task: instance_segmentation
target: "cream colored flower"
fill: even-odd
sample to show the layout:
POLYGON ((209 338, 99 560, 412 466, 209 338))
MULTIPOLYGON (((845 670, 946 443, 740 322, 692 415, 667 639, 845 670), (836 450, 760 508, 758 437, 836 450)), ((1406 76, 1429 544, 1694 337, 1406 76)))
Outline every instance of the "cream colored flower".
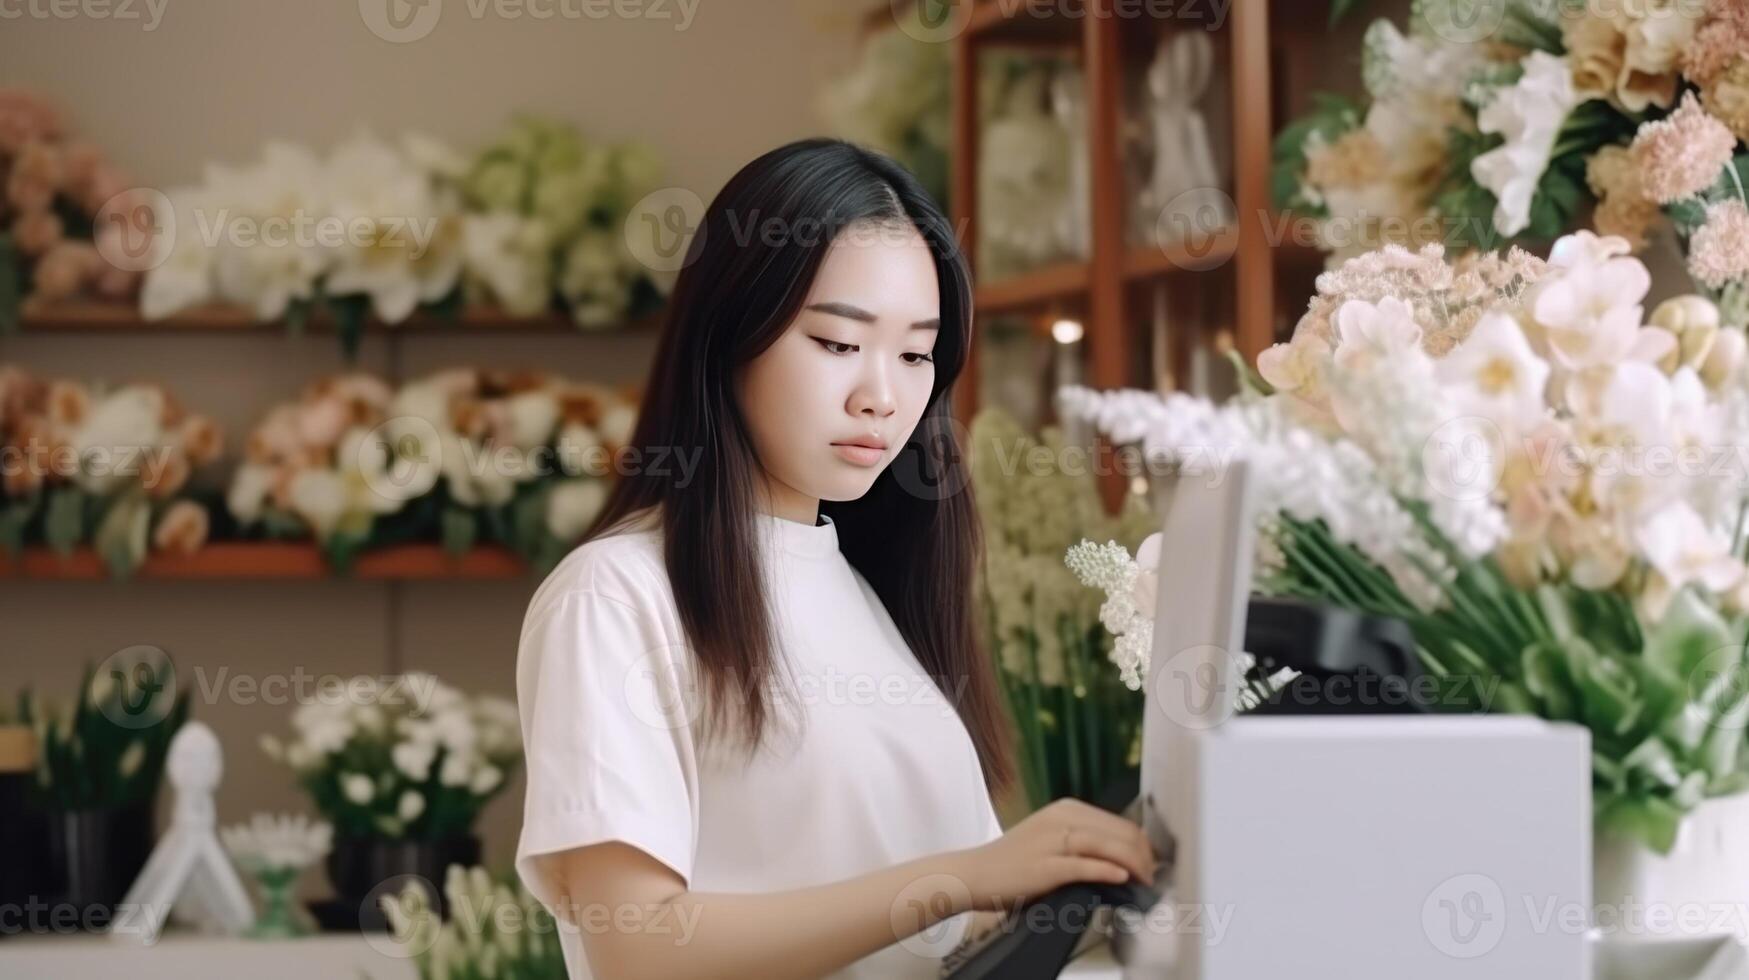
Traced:
POLYGON ((1670 204, 1693 197, 1713 186, 1733 158, 1737 138, 1725 125, 1707 113, 1690 92, 1669 117, 1642 125, 1631 147, 1643 191, 1649 199, 1660 204, 1670 204))
POLYGON ((179 500, 170 505, 159 520, 153 536, 153 545, 157 550, 183 554, 191 554, 203 547, 208 537, 210 524, 206 509, 191 500, 179 500))

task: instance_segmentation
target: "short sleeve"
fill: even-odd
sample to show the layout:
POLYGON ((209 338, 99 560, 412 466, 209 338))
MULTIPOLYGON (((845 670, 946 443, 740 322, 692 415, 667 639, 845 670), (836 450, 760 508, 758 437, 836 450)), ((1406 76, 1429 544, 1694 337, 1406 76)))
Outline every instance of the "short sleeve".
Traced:
POLYGON ((622 841, 650 854, 690 883, 696 839, 697 766, 691 727, 686 718, 681 647, 665 643, 649 614, 620 599, 590 591, 570 591, 530 610, 524 624, 517 657, 517 690, 526 764, 526 797, 514 868, 533 895, 552 908, 563 893, 548 855, 608 841, 622 841))

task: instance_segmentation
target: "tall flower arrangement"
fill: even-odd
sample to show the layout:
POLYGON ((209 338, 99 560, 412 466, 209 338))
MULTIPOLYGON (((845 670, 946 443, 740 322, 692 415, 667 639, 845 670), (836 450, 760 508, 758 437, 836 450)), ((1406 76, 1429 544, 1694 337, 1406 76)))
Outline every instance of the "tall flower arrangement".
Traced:
POLYGON ((1064 795, 1093 800, 1139 763, 1140 701, 1109 663, 1112 639, 1100 622, 1100 595, 1082 585, 1063 561, 1070 547, 1087 538, 1118 541, 1133 549, 1155 528, 1152 514, 1141 498, 1129 495, 1119 516, 1106 515, 1086 459, 1067 446, 1060 431, 1047 428, 1036 440, 1000 409, 986 409, 973 421, 971 469, 983 530, 985 554, 978 581, 991 644, 1017 731, 1028 803, 1035 807, 1064 795))
POLYGON ((1593 740, 1595 811, 1601 828, 1667 851, 1684 814, 1704 799, 1749 789, 1749 761, 1742 750, 1749 716, 1749 568, 1745 564, 1749 479, 1736 447, 1749 444, 1749 401, 1742 334, 1719 326, 1717 310, 1705 297, 1682 297, 1645 314, 1649 277, 1625 240, 1582 232, 1558 241, 1546 262, 1517 250, 1449 264, 1437 244, 1413 252, 1393 245, 1321 276, 1317 296, 1289 342, 1264 353, 1256 392, 1224 407, 1178 395, 1064 389, 1063 410, 1160 459, 1197 460, 1208 447, 1229 447, 1254 463, 1261 516, 1257 590, 1310 598, 1408 621, 1431 674, 1448 679, 1484 677, 1495 683, 1452 689, 1471 709, 1528 713, 1587 726, 1593 740))
POLYGON ((450 369, 413 381, 395 391, 375 376, 355 374, 322 379, 308 386, 296 401, 275 407, 251 434, 228 494, 229 510, 246 532, 271 537, 316 538, 337 566, 346 567, 361 549, 411 540, 440 540, 457 555, 483 539, 510 547, 540 570, 551 567, 577 541, 603 506, 617 453, 630 438, 636 410, 613 389, 539 373, 450 369))
POLYGON ((94 546, 113 574, 126 577, 153 551, 187 554, 204 545, 210 529, 207 511, 189 495, 190 477, 219 457, 223 438, 213 419, 188 411, 172 393, 157 384, 91 385, 67 379, 41 380, 15 367, 0 364, 0 455, 6 463, 0 478, 0 548, 15 553, 26 544, 40 542, 65 555, 84 542, 94 546))
POLYGON ((1363 55, 1366 102, 1324 96, 1314 111, 1285 130, 1275 150, 1277 203, 1318 218, 1323 246, 1347 258, 1388 242, 1413 246, 1434 242, 1485 250, 1518 238, 1545 240, 1586 225, 1642 250, 1665 225, 1673 229, 1697 285, 1724 308, 1727 323, 1749 323, 1749 202, 1743 191, 1743 141, 1749 137, 1749 10, 1735 0, 1654 0, 1633 4, 1571 4, 1553 0, 1417 0, 1409 31, 1380 19, 1367 32, 1363 55))

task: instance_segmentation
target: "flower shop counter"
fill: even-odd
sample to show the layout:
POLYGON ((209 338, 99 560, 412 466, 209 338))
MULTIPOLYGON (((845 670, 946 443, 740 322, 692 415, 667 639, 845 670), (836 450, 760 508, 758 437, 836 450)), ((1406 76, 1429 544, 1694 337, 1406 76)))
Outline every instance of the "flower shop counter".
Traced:
POLYGON ((102 976, 125 976, 132 980, 308 980, 312 977, 350 978, 356 980, 419 980, 415 961, 391 954, 389 935, 325 934, 290 940, 254 940, 172 932, 150 947, 105 935, 16 934, 0 939, 0 977, 30 978, 34 980, 78 980, 102 976))

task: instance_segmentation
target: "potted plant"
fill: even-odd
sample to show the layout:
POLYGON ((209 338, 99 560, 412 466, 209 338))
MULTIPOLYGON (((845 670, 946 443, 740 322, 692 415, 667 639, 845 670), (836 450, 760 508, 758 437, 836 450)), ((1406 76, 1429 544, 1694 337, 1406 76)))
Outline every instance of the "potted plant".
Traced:
POLYGON ((466 696, 428 673, 414 672, 386 680, 364 676, 351 678, 340 691, 327 690, 296 708, 291 738, 262 737, 263 751, 289 766, 323 818, 335 829, 326 867, 342 908, 358 909, 365 927, 382 926, 363 904, 378 885, 399 875, 413 875, 436 883, 450 864, 477 864, 481 843, 473 828, 481 811, 503 788, 522 757, 519 717, 513 701, 493 696, 466 696))
POLYGON ((32 728, 36 751, 31 801, 47 824, 43 889, 53 904, 79 908, 82 922, 104 923, 143 868, 153 846, 156 802, 171 739, 186 719, 189 706, 186 689, 175 689, 168 656, 154 647, 134 647, 110 657, 97 667, 86 666, 76 704, 37 700, 28 692, 21 696, 20 715, 32 728))
POLYGON ((38 880, 39 850, 31 845, 45 834, 40 815, 27 806, 34 774, 36 751, 35 736, 29 725, 22 722, 21 715, 0 702, 0 852, 11 856, 0 864, 0 907, 20 907, 34 891, 33 882, 38 880))

